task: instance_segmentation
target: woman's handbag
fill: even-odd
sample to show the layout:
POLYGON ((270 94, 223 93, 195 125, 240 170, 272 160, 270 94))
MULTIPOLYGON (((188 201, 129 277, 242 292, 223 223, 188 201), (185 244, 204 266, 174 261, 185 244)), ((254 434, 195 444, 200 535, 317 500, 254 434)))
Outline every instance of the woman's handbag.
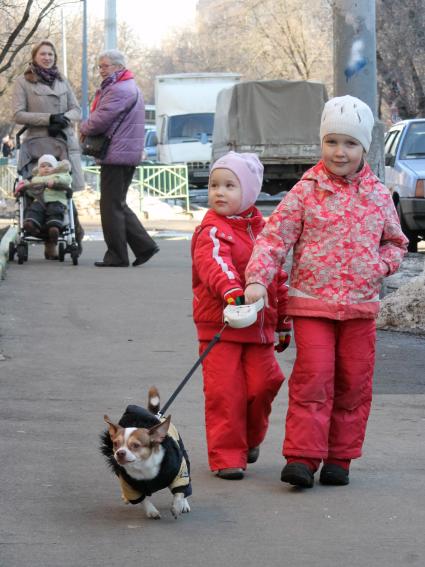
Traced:
POLYGON ((80 144, 81 148, 81 153, 101 160, 105 158, 112 138, 107 136, 104 133, 99 135, 85 136, 82 140, 80 144))
POLYGON ((90 135, 82 137, 80 142, 81 152, 83 155, 87 155, 100 160, 104 159, 106 156, 113 136, 124 119, 127 114, 133 109, 137 102, 140 94, 137 92, 136 100, 128 110, 123 112, 110 135, 103 134, 95 135, 90 135))

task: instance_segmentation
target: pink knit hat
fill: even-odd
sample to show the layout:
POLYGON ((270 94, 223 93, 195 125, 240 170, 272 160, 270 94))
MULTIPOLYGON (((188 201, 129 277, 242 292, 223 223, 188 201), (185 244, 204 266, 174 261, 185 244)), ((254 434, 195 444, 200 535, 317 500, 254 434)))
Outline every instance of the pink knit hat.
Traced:
POLYGON ((239 180, 242 191, 242 200, 240 209, 235 213, 238 214, 245 211, 255 204, 257 198, 261 190, 263 178, 263 166, 256 154, 250 153, 238 153, 231 151, 218 159, 213 165, 211 169, 211 173, 216 169, 227 169, 233 172, 239 180))

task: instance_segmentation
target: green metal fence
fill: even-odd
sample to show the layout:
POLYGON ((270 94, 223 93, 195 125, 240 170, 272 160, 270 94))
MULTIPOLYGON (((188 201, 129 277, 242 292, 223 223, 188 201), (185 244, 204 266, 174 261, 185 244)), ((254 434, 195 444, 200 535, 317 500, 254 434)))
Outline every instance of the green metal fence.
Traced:
POLYGON ((3 162, 4 163, 0 163, 0 195, 4 197, 9 197, 13 195, 14 184, 16 179, 16 166, 7 164, 3 162))
MULTIPOLYGON (((183 164, 181 165, 146 165, 138 166, 133 178, 132 187, 138 190, 140 212, 143 212, 143 201, 146 196, 153 197, 163 200, 183 201, 187 213, 190 210, 187 166, 183 164)), ((13 188, 16 175, 16 166, 12 165, 0 164, 0 194, 5 196, 13 194, 13 188)), ((83 169, 86 183, 94 189, 100 191, 100 166, 85 166, 83 169)))
MULTIPOLYGON (((189 197, 188 172, 186 165, 183 164, 179 165, 145 165, 137 167, 132 183, 132 187, 138 190, 140 207, 140 212, 143 212, 143 200, 147 197, 153 197, 164 200, 178 200, 183 201, 187 212, 190 210, 189 197)), ((83 168, 85 175, 86 182, 96 190, 100 190, 100 167, 96 166, 89 166, 83 168)))

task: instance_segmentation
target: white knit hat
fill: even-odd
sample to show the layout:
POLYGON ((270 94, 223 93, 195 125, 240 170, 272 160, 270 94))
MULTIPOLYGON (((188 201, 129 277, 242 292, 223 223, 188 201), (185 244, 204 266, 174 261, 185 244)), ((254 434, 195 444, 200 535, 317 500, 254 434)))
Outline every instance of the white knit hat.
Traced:
POLYGON ((58 164, 57 160, 56 159, 53 155, 49 154, 45 154, 41 156, 38 161, 38 166, 39 168, 41 164, 46 163, 50 164, 53 168, 56 168, 58 164))
POLYGON ((374 122, 373 114, 369 106, 358 98, 347 95, 345 96, 332 98, 325 104, 321 119, 320 134, 320 140, 323 141, 324 136, 331 134, 343 134, 353 137, 361 143, 367 153, 370 147, 374 122))

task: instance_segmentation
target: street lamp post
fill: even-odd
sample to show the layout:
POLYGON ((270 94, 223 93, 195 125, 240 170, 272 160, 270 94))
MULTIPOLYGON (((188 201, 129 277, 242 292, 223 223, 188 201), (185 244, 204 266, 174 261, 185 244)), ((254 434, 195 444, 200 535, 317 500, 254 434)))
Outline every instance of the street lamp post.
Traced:
POLYGON ((82 111, 82 117, 85 121, 88 117, 88 60, 87 62, 88 55, 87 42, 88 44, 87 21, 87 0, 82 0, 83 4, 83 22, 82 45, 82 111))
POLYGON ((116 0, 105 0, 105 49, 107 50, 116 49, 117 47, 116 15, 116 0))

